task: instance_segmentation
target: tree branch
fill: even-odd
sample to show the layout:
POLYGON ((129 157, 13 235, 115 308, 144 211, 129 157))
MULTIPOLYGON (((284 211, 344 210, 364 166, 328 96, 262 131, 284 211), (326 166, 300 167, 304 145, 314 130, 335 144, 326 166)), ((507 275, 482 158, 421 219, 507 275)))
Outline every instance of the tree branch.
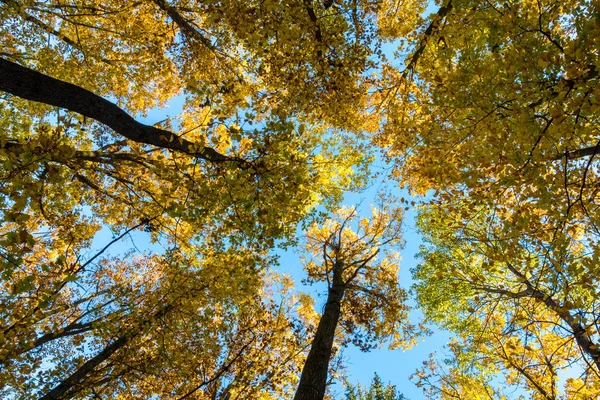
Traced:
POLYGON ((600 140, 596 145, 576 150, 571 151, 567 151, 559 156, 553 158, 552 161, 559 160, 565 157, 568 159, 574 159, 583 158, 589 156, 594 156, 600 152, 600 140))
POLYGON ((140 143, 180 152, 198 158, 213 162, 221 162, 232 161, 238 163, 240 167, 247 167, 247 162, 241 159, 226 156, 211 148, 196 144, 180 137, 169 131, 140 123, 115 104, 81 87, 56 79, 4 59, 0 57, 0 90, 25 99, 59 107, 84 115, 108 126, 116 132, 130 140, 140 143))
POLYGON ((217 52, 217 48, 211 43, 209 39, 204 36, 193 26, 178 12, 176 8, 170 5, 164 0, 152 0, 161 10, 165 11, 168 15, 175 23, 181 30, 184 35, 189 38, 198 41, 208 48, 214 52, 217 52))
MULTIPOLYGON (((317 16, 316 15, 312 4, 312 0, 303 0, 304 5, 309 17, 310 21, 313 23, 315 31, 315 38, 319 45, 323 45, 323 38, 321 30, 319 25, 317 16)), ((317 47, 316 52, 318 60, 321 60, 323 56, 322 48, 317 47)))
POLYGON ((419 45, 413 54, 408 65, 402 74, 403 78, 407 77, 408 73, 413 71, 419 59, 423 53, 426 47, 427 42, 430 37, 437 29, 440 23, 451 10, 453 6, 452 4, 452 0, 451 0, 444 6, 440 7, 440 8, 425 31, 424 35, 419 44, 419 45))
MULTIPOLYGON (((95 356, 87 361, 73 373, 48 393, 41 397, 40 400, 57 400, 61 398, 71 390, 76 385, 80 382, 99 365, 106 360, 113 354, 127 344, 141 332, 141 328, 139 328, 120 337, 107 346, 99 353, 95 356)), ((171 305, 166 305, 163 309, 157 312, 151 319, 153 320, 163 316, 175 308, 171 305)), ((141 327, 151 320, 145 320, 139 325, 141 327)))
POLYGON ((178 399, 179 400, 187 399, 204 386, 208 385, 213 382, 221 378, 224 374, 228 372, 231 367, 243 354, 248 347, 253 343, 256 338, 254 335, 251 341, 243 345, 231 361, 223 365, 222 366, 213 377, 207 380, 204 379, 201 383, 191 390, 186 394, 178 399))
POLYGON ((527 291, 531 292, 530 297, 538 300, 542 302, 567 324, 572 329, 574 338, 583 351, 589 355, 595 363, 596 367, 600 370, 600 347, 591 340, 585 328, 571 315, 569 311, 563 308, 549 295, 534 287, 526 277, 512 265, 507 264, 509 270, 522 280, 527 287, 527 291))

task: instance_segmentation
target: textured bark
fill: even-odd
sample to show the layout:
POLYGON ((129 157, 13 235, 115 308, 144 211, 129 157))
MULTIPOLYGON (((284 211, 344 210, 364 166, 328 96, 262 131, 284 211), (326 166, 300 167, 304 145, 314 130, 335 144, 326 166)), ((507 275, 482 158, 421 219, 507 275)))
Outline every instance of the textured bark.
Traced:
POLYGON ((295 395, 294 400, 323 400, 326 389, 327 377, 335 333, 341 312, 341 302, 343 298, 345 290, 345 286, 341 280, 341 268, 335 268, 340 271, 334 274, 333 285, 329 289, 324 312, 319 322, 316 334, 313 340, 309 354, 303 368, 299 384, 295 395))
POLYGON ((130 140, 141 143, 185 153, 192 156, 214 162, 234 161, 245 164, 243 160, 228 157, 208 147, 200 146, 183 138, 179 138, 172 132, 140 123, 115 104, 83 88, 45 75, 7 60, 0 58, 0 90, 28 100, 39 102, 69 110, 91 118, 106 125, 121 135, 130 140))

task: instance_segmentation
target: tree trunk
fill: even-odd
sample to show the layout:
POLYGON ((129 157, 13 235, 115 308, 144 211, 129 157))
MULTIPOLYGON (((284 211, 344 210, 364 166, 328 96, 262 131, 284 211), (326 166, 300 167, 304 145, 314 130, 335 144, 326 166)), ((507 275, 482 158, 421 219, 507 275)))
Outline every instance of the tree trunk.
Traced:
POLYGON ((337 284, 334 276, 334 284, 329 290, 324 312, 319 322, 316 334, 313 340, 309 354, 302 371, 300 382, 295 395, 294 400, 323 400, 325 393, 329 363, 331 355, 335 332, 341 312, 341 302, 343 298, 345 289, 344 284, 337 284))
POLYGON ((563 309, 559 303, 551 296, 540 290, 536 289, 535 285, 520 271, 513 266, 507 263, 508 269, 522 280, 527 285, 527 290, 512 295, 513 298, 528 297, 535 298, 542 302, 560 318, 569 325, 573 332, 574 339, 582 350, 591 357, 596 367, 600 370, 600 349, 597 344, 593 342, 590 336, 586 330, 576 318, 572 316, 568 310, 563 309))

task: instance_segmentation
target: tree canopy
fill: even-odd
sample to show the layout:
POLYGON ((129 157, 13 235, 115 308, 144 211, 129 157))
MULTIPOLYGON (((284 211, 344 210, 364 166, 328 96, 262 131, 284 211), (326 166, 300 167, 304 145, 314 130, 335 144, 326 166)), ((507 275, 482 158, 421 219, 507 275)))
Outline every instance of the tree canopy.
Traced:
POLYGON ((366 50, 372 34, 337 13, 318 21, 310 4, 239 2, 209 4, 153 2, 21 2, 3 0, 0 12, 3 43, 0 75, 2 133, 0 138, 2 243, 3 387, 4 396, 55 398, 90 395, 116 396, 120 389, 132 396, 186 396, 184 382, 201 387, 245 387, 247 397, 261 375, 265 393, 275 393, 293 374, 279 378, 303 353, 302 329, 288 312, 293 303, 270 306, 265 290, 266 269, 275 261, 270 251, 278 240, 292 240, 296 225, 322 202, 336 202, 344 190, 364 180, 363 166, 370 156, 360 148, 339 145, 349 139, 336 131, 356 128, 330 112, 326 119, 317 104, 337 104, 346 116, 358 113, 365 92, 362 74, 370 68, 366 50), (185 111, 152 125, 141 124, 136 118, 179 98, 185 111), (252 361, 251 348, 267 350, 271 345, 280 346, 280 370, 267 370, 252 361), (111 248, 136 231, 143 231, 152 248, 111 254, 111 248), (94 240, 103 229, 110 238, 99 246, 94 240), (343 69, 329 68, 342 57, 349 64, 343 69), (241 367, 245 362, 257 366, 254 372, 241 367), (236 381, 216 385, 225 375, 236 381), (352 41, 342 39, 355 28, 352 41), (270 332, 262 333, 246 320, 270 332))
MULTIPOLYGON (((598 134, 598 2, 450 2, 446 5, 453 7, 435 19, 410 81, 391 76, 389 86, 396 91, 385 107, 388 117, 377 140, 385 144, 398 181, 417 193, 434 192, 428 205, 422 208, 420 227, 429 243, 423 250, 422 265, 416 269, 418 300, 431 319, 458 333, 458 341, 451 346, 452 362, 445 376, 437 369, 417 375, 423 384, 437 380, 435 395, 451 398, 472 398, 483 384, 492 384, 495 373, 503 373, 507 384, 519 385, 532 393, 533 398, 594 398, 598 396, 599 359, 597 330, 598 312, 597 272, 598 238, 597 168, 598 134), (559 385, 559 375, 564 369, 569 377, 559 385)), ((504 398, 501 390, 487 389, 489 398, 504 398)))
POLYGON ((381 379, 376 372, 368 388, 363 389, 360 384, 354 385, 348 382, 345 383, 346 387, 345 400, 407 400, 405 396, 398 391, 395 386, 390 384, 384 385, 381 379))
POLYGON ((419 231, 425 240, 412 292, 428 323, 454 333, 445 362, 431 358, 413 377, 431 398, 508 398, 515 386, 535 399, 588 399, 600 396, 598 169, 599 136, 600 2, 579 0, 555 1, 388 0, 192 1, 0 0, 0 396, 4 398, 211 398, 324 398, 332 376, 329 366, 336 347, 353 344, 366 351, 390 339, 393 346, 411 346, 422 327, 410 321, 407 293, 398 280, 398 252, 402 246, 402 208, 417 210, 419 231), (320 316, 309 297, 277 270, 278 253, 293 246, 302 254, 309 283, 325 284, 328 299, 320 316), (382 185, 384 195, 369 216, 341 203, 345 193, 382 185), (370 170, 374 159, 386 163, 390 176, 370 170), (396 199, 397 187, 408 189, 417 199, 396 199), (155 110, 181 104, 181 110, 171 114, 155 110))

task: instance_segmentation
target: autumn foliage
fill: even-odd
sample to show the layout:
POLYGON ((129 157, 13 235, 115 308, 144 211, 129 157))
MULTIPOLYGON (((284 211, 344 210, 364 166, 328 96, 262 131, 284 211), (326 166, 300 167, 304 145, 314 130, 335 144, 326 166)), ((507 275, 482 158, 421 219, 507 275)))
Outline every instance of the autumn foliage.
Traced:
POLYGON ((411 291, 429 326, 452 332, 446 360, 431 359, 412 376, 430 398, 505 399, 517 390, 534 399, 590 399, 600 397, 598 153, 599 141, 600 2, 596 1, 401 1, 391 0, 190 1, 0 0, 0 398, 117 398, 234 399, 323 399, 335 374, 335 349, 353 344, 366 351, 386 343, 409 348, 426 328, 409 318, 408 294, 398 277, 404 207, 418 212, 417 225, 425 241, 411 291), (276 268, 282 250, 295 247, 304 261, 306 282, 324 285, 328 301, 320 305, 276 268), (342 206, 343 194, 373 185, 383 188, 369 216, 367 207, 342 206), (385 162, 390 175, 372 172, 373 161, 385 162), (411 192, 416 203, 397 198, 398 186, 411 192))

